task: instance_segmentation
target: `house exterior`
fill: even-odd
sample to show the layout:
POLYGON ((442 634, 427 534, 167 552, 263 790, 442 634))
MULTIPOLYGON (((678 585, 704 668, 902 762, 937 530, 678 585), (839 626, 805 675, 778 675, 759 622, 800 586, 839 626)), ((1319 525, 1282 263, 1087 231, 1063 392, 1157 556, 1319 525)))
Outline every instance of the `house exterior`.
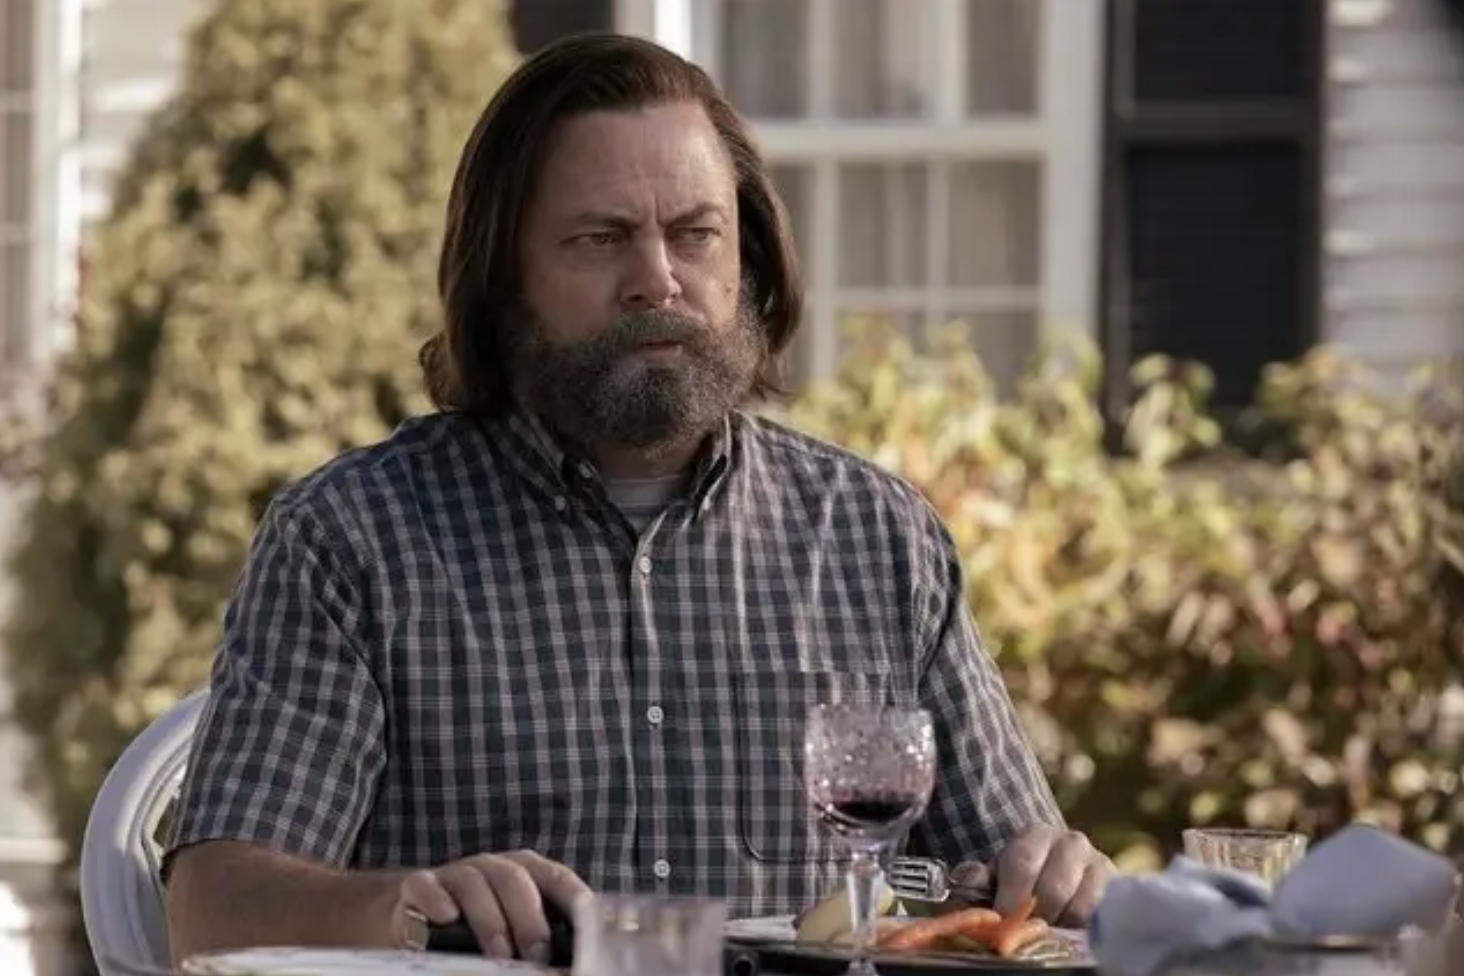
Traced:
MULTIPOLYGON (((604 26, 652 36, 708 67, 755 124, 794 222, 809 288, 809 319, 793 355, 798 379, 828 375, 840 357, 840 320, 853 313, 885 314, 915 335, 959 318, 992 369, 1008 377, 1033 346, 1039 327, 1078 331, 1099 341, 1112 358, 1110 400, 1121 402, 1125 366, 1143 352, 1214 353, 1227 398, 1244 401, 1260 363, 1327 340, 1363 356, 1396 382, 1416 364, 1464 354, 1464 38, 1450 31, 1443 0, 872 0, 523 0, 511 6, 518 35, 527 48, 574 30, 604 26)), ((37 375, 69 340, 79 243, 85 223, 106 211, 109 180, 146 115, 168 97, 178 75, 184 30, 212 0, 0 0, 0 387, 37 375)), ((0 882, 20 885, 32 905, 46 901, 37 880, 57 853, 44 817, 18 781, 23 745, 0 723, 0 882)), ((0 484, 0 546, 15 509, 14 491, 0 484)))
POLYGON ((1464 356, 1464 13, 1457 0, 1336 0, 1329 26, 1330 63, 1326 136, 1324 336, 1351 349, 1397 381, 1421 362, 1464 356))
POLYGON ((1109 0, 1099 334, 1109 361, 1108 407, 1118 408, 1128 393, 1123 375, 1131 361, 1153 351, 1202 360, 1215 369, 1219 405, 1233 410, 1250 402, 1264 364, 1294 357, 1319 341, 1337 344, 1363 359, 1395 390, 1418 365, 1464 356, 1464 222, 1464 20, 1456 0, 1193 0, 1183 4, 1109 0))

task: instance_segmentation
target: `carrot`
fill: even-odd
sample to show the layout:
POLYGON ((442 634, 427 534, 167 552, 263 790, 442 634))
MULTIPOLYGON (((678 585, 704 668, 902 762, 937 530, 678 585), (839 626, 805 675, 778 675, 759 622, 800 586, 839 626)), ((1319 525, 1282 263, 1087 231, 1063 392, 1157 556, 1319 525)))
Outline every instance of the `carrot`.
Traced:
POLYGON ((1049 931, 1047 923, 1039 918, 1030 918, 1019 921, 1013 925, 1004 924, 998 935, 990 943, 998 957, 1009 959, 1015 958, 1024 950, 1036 944, 1046 937, 1049 931))
POLYGON ((986 947, 991 947, 1009 925, 1008 920, 999 915, 994 918, 974 918, 962 926, 956 934, 964 939, 986 947))
POLYGON ((1015 925, 1027 921, 1036 909, 1037 903, 1035 896, 1028 896, 1011 914, 1004 916, 1004 921, 1015 925))
POLYGON ((996 931, 992 932, 985 942, 994 949, 1006 939, 1008 935, 1029 920, 1036 908, 1036 900, 1034 896, 1028 896, 1011 912, 1002 917, 996 931))
POLYGON ((1003 919, 996 912, 985 908, 971 908, 921 920, 891 930, 879 940, 878 947, 884 949, 910 951, 921 951, 927 949, 939 940, 952 935, 966 935, 969 928, 981 924, 987 926, 989 931, 994 931, 1003 919))

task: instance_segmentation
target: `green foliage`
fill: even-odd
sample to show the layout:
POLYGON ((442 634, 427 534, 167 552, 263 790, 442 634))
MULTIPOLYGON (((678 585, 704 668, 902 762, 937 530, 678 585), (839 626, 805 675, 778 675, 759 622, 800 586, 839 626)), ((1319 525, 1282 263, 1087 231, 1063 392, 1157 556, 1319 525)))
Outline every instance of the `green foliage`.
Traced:
POLYGON ((39 746, 37 770, 73 852, 94 792, 109 765, 134 733, 205 677, 226 599, 262 508, 278 485, 348 447, 383 437, 403 416, 421 410, 416 347, 436 326, 435 265, 446 193, 463 141, 486 101, 516 61, 501 3, 482 0, 225 0, 192 35, 179 95, 152 123, 119 182, 114 211, 90 240, 77 346, 56 377, 46 431, 24 460, 32 498, 11 563, 19 597, 3 633, 18 719, 39 746))
POLYGON ((1464 677, 1464 495, 1459 489, 1460 383, 1432 383, 1406 399, 1372 394, 1371 378, 1328 349, 1267 374, 1261 409, 1292 436, 1293 457, 1272 463, 1252 462, 1223 450, 1218 424, 1205 413, 1208 372, 1156 359, 1136 367, 1141 394, 1127 419, 1122 455, 1104 450, 1104 425, 1096 409, 1098 358, 1082 344, 1049 345, 1022 382, 1016 400, 1001 402, 973 356, 959 344, 924 358, 879 332, 867 335, 838 378, 793 406, 789 419, 806 430, 850 445, 913 480, 946 517, 962 550, 975 612, 1003 665, 1072 820, 1132 863, 1152 863, 1186 825, 1208 823, 1292 826, 1320 835, 1353 818, 1370 819, 1456 853, 1464 850, 1464 807, 1452 802, 1464 756, 1464 710, 1442 690, 1464 677))

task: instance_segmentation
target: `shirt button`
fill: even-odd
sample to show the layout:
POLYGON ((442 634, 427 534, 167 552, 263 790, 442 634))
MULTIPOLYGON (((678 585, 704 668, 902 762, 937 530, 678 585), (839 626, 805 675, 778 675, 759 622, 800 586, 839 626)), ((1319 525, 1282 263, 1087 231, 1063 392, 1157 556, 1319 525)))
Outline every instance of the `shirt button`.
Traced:
POLYGON ((670 877, 671 873, 671 867, 668 861, 664 859, 657 859, 653 865, 653 872, 656 878, 664 881, 670 877))
POLYGON ((561 513, 565 511, 568 505, 566 498, 562 496, 556 496, 553 501, 553 506, 556 511, 561 513))
POLYGON ((646 576, 650 575, 652 568, 652 561, 649 556, 641 556, 637 563, 638 568, 641 574, 646 576))
POLYGON ((579 474, 586 479, 591 479, 594 475, 594 470, 586 461, 579 464, 577 469, 579 474))
POLYGON ((650 724, 654 726, 659 726, 663 721, 665 716, 662 708, 657 705, 651 705, 647 710, 646 717, 650 724))

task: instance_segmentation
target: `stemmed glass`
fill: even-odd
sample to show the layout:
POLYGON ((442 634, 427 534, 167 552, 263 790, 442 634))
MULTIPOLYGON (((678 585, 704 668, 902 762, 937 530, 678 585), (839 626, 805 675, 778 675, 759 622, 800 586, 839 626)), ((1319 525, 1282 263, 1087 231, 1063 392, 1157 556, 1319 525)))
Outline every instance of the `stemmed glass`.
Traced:
POLYGON ((877 921, 876 900, 882 877, 881 858, 886 849, 922 816, 929 801, 935 779, 936 747, 930 714, 915 708, 821 705, 809 712, 805 733, 805 784, 811 800, 823 822, 844 840, 852 856, 847 879, 854 934, 854 956, 848 971, 851 976, 878 976, 869 956, 877 921))

